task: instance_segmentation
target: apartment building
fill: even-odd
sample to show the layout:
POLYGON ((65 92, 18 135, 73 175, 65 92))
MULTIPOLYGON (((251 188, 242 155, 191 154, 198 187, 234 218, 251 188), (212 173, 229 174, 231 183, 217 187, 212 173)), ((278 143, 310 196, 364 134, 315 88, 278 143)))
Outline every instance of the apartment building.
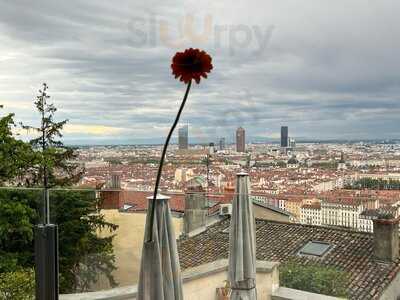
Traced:
POLYGON ((336 226, 347 227, 351 228, 358 229, 359 225, 359 216, 364 209, 363 205, 357 202, 350 200, 339 199, 335 200, 330 200, 321 202, 321 225, 336 226))
POLYGON ((346 227, 361 231, 372 232, 372 219, 368 218, 366 211, 375 211, 379 208, 379 203, 377 199, 369 198, 357 198, 348 197, 344 198, 333 198, 325 199, 318 203, 314 201, 314 203, 307 203, 302 205, 300 211, 301 212, 300 221, 303 224, 316 225, 331 226, 346 227))
POLYGON ((306 203, 303 198, 288 198, 284 200, 285 204, 285 210, 286 210, 292 214, 294 216, 295 220, 300 221, 301 215, 301 208, 303 204, 307 204, 306 203))
POLYGON ((312 204, 306 204, 302 205, 301 210, 300 222, 303 224, 320 226, 322 224, 321 219, 321 204, 319 203, 314 203, 312 204))

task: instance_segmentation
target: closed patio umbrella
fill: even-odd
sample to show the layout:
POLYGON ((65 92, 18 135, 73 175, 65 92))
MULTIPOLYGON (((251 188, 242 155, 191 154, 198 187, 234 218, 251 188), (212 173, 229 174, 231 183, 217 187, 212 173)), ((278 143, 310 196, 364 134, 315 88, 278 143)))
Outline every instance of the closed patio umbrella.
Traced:
POLYGON ((147 198, 149 203, 146 221, 145 236, 142 253, 138 290, 138 300, 183 300, 182 286, 177 248, 169 203, 169 197, 161 195, 157 195, 157 199, 153 201, 153 196, 147 198), (151 228, 150 216, 152 205, 155 205, 153 228, 151 228), (152 234, 150 236, 150 230, 152 230, 152 234))
POLYGON ((253 213, 252 204, 249 197, 249 180, 248 173, 237 173, 236 191, 233 203, 231 220, 230 224, 229 247, 229 279, 232 291, 230 300, 250 300, 257 299, 256 286, 256 265, 255 230, 255 221, 253 213))

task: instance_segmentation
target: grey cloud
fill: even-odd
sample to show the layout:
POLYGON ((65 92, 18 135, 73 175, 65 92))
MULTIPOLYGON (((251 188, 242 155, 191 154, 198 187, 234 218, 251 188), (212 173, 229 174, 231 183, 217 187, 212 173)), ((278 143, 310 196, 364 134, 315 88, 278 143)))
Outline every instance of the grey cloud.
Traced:
MULTIPOLYGON (((400 23, 394 11, 400 7, 399 1, 385 0, 378 2, 351 0, 344 3, 324 3, 314 0, 300 4, 289 1, 256 1, 253 6, 246 1, 231 2, 189 1, 183 5, 175 0, 142 2, 138 1, 75 1, 64 2, 44 1, 36 2, 15 0, 3 2, 0 14, 0 36, 3 42, 0 48, 0 102, 11 104, 8 109, 16 112, 17 119, 29 123, 35 122, 37 117, 32 111, 32 100, 41 83, 45 81, 50 85, 50 93, 59 110, 58 118, 67 118, 74 124, 101 125, 127 129, 115 139, 124 139, 123 133, 134 132, 137 138, 153 138, 162 136, 173 119, 185 87, 173 79, 169 66, 171 57, 177 49, 164 44, 160 39, 158 31, 151 32, 153 24, 157 30, 160 20, 167 22, 171 39, 180 37, 181 31, 178 26, 187 14, 195 17, 195 33, 202 33, 206 15, 211 15, 214 26, 259 28, 264 31, 273 25, 273 31, 264 52, 255 54, 256 42, 253 35, 250 47, 236 47, 232 53, 227 30, 219 41, 213 33, 204 44, 197 42, 192 45, 204 48, 212 54, 215 68, 209 79, 193 87, 181 122, 190 122, 191 132, 205 139, 232 135, 236 126, 244 126, 250 136, 263 136, 279 132, 280 125, 289 124, 293 135, 304 137, 342 137, 351 138, 398 137, 399 83, 400 62, 398 58, 400 23), (137 43, 136 20, 144 24, 139 29, 149 38, 156 34, 156 42, 137 43)), ((101 140, 101 136, 82 134, 82 138, 101 140)), ((66 135, 66 139, 79 139, 75 135, 66 135)), ((193 46, 186 41, 183 46, 193 46)))

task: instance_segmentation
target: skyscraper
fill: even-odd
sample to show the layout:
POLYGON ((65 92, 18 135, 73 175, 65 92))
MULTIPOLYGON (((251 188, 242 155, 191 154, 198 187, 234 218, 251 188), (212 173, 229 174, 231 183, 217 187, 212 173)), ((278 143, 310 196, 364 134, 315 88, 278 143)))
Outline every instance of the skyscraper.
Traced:
POLYGON ((209 142, 209 154, 214 154, 216 152, 215 145, 212 141, 210 144, 209 142))
POLYGON ((219 143, 219 150, 224 150, 225 148, 225 138, 220 138, 219 143))
POLYGON ((178 138, 179 148, 180 150, 184 150, 188 149, 188 125, 185 125, 180 128, 179 127, 178 134, 178 138))
POLYGON ((287 126, 282 126, 281 129, 281 147, 287 147, 290 145, 288 145, 289 143, 288 128, 287 126))
POLYGON ((245 130, 241 127, 239 127, 236 132, 236 151, 239 152, 245 152, 245 130))

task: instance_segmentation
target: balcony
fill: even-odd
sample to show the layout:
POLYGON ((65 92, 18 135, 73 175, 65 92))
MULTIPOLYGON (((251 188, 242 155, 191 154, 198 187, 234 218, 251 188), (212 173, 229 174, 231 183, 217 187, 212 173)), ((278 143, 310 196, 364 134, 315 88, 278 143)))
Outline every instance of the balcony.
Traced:
MULTIPOLYGON (((216 290, 224 286, 224 282, 227 280, 228 262, 225 258, 206 264, 185 270, 182 274, 183 285, 184 289, 184 298, 196 300, 212 299, 216 299, 216 290)), ((257 283, 261 283, 257 287, 257 292, 259 299, 268 299, 279 286, 279 282, 278 263, 273 262, 257 261, 257 283)), ((105 300, 128 299, 136 299, 137 285, 128 286, 104 291, 99 291, 90 293, 61 295, 60 300, 74 300, 78 299, 87 300, 105 300)))
MULTIPOLYGON (((225 300, 225 298, 218 296, 217 290, 221 288, 227 279, 228 263, 227 259, 223 259, 185 270, 182 274, 184 298, 192 300, 217 299, 225 300)), ((313 300, 334 300, 338 298, 291 289, 287 288, 279 287, 279 273, 278 269, 279 263, 275 262, 261 261, 257 261, 257 298, 261 300, 271 299, 274 300, 298 300, 302 299, 313 300)), ((87 293, 69 294, 60 295, 60 300, 132 300, 136 299, 137 291, 137 286, 133 285, 107 290, 87 293)))

